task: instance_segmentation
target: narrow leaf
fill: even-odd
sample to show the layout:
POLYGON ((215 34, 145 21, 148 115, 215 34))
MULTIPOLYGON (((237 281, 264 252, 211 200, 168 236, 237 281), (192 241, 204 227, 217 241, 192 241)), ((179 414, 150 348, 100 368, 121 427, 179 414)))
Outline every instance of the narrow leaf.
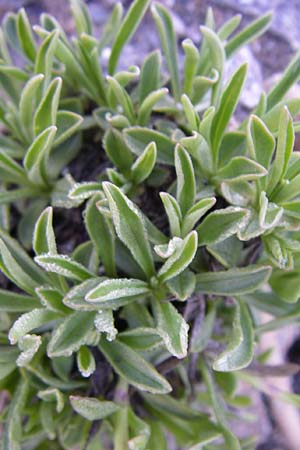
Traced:
POLYGON ((117 373, 131 384, 141 390, 159 394, 167 393, 171 391, 171 387, 167 381, 142 357, 128 346, 116 340, 112 342, 108 342, 104 340, 100 340, 100 348, 109 362, 117 373))

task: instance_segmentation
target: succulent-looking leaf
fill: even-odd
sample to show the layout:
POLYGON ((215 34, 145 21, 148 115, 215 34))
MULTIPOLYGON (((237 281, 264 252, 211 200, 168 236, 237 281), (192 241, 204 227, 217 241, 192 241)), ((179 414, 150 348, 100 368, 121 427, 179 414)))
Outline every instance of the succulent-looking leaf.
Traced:
POLYGON ((171 354, 178 358, 183 358, 187 356, 188 340, 188 334, 189 326, 182 316, 170 302, 165 302, 155 301, 154 307, 157 323, 158 332, 162 338, 167 349, 171 354))
POLYGON ((218 154, 220 145, 226 128, 238 102, 241 91, 245 80, 247 68, 246 63, 238 69, 232 77, 222 94, 220 101, 220 105, 214 116, 211 127, 211 142, 214 161, 217 163, 218 161, 218 154))
POLYGON ((254 21, 247 26, 234 36, 226 43, 225 48, 227 58, 231 56, 235 52, 242 46, 245 45, 254 39, 260 36, 268 27, 271 21, 272 17, 272 13, 267 13, 258 19, 254 21))
POLYGON ((67 255, 56 255, 47 253, 49 254, 42 254, 35 257, 35 261, 48 272, 52 272, 62 276, 76 280, 83 281, 89 278, 93 277, 93 274, 80 264, 73 260, 67 255))
POLYGON ((98 310, 98 312, 95 318, 94 324, 97 330, 102 333, 106 333, 106 337, 108 341, 113 341, 118 333, 118 331, 114 325, 114 319, 112 310, 106 309, 108 310, 98 310))
POLYGON ((188 234, 184 240, 182 240, 181 245, 178 245, 176 249, 172 255, 168 259, 158 272, 158 277, 160 281, 166 281, 171 279, 180 274, 183 270, 187 268, 192 261, 195 255, 197 248, 198 244, 198 240, 196 231, 192 231, 192 232, 188 234))
POLYGON ((108 72, 113 75, 117 66, 119 57, 123 47, 131 38, 143 17, 148 7, 150 0, 134 0, 131 5, 122 23, 114 42, 109 61, 108 72))
POLYGON ((196 292, 219 295, 238 295, 253 292, 267 281, 271 273, 271 267, 267 266, 259 266, 253 265, 246 268, 239 269, 235 268, 224 271, 201 273, 196 276, 196 292))
POLYGON ((34 131, 36 137, 47 128, 56 125, 56 119, 62 84, 62 79, 58 77, 51 82, 48 88, 37 109, 34 116, 34 131))
POLYGON ((196 282, 195 274, 187 268, 177 276, 168 281, 167 284, 168 288, 177 299, 183 301, 187 300, 192 294, 195 288, 196 282))
POLYGON ((239 370, 248 366, 253 358, 253 348, 254 336, 252 323, 248 308, 243 302, 237 302, 235 309, 232 332, 228 345, 224 351, 219 355, 218 355, 213 364, 213 369, 217 371, 225 372, 239 370))
POLYGON ((55 254, 57 253, 55 236, 52 223, 53 219, 53 210, 51 207, 47 207, 40 216, 35 225, 34 233, 33 238, 33 248, 37 256, 38 255, 44 253, 50 253, 55 254))
POLYGON ((4 430, 3 435, 3 449, 16 450, 21 450, 22 423, 23 411, 25 407, 28 394, 29 394, 29 385, 28 381, 21 378, 16 388, 11 402, 9 406, 8 413, 4 430))
POLYGON ((131 384, 143 391, 147 391, 153 393, 159 393, 161 394, 170 392, 172 389, 168 382, 142 357, 128 346, 116 340, 110 343, 104 340, 101 340, 99 345, 101 350, 116 372, 131 384))
POLYGON ((215 244, 237 233, 247 222, 249 215, 248 211, 245 209, 237 207, 228 207, 224 209, 217 210, 209 214, 197 228, 199 239, 199 245, 215 244))
POLYGON ((85 220, 85 225, 88 233, 104 266, 107 275, 113 277, 116 275, 115 260, 115 237, 112 225, 109 220, 97 207, 97 202, 103 198, 97 195, 91 198, 86 207, 84 218, 85 220))
POLYGON ((21 352, 16 361, 18 367, 26 367, 31 361, 34 356, 38 350, 42 342, 41 337, 41 336, 30 334, 28 334, 19 339, 18 345, 21 352))
POLYGON ((23 163, 28 173, 28 178, 35 184, 43 184, 48 180, 46 166, 48 161, 49 153, 55 137, 57 130, 56 126, 50 126, 44 130, 36 137, 27 151, 23 163))
POLYGON ((156 50, 148 55, 144 61, 141 70, 139 86, 139 104, 141 105, 144 100, 145 100, 147 96, 160 87, 161 70, 161 54, 159 50, 156 50))
POLYGON ((152 171, 155 165, 157 155, 157 151, 155 142, 151 142, 145 149, 143 153, 139 156, 131 168, 132 173, 131 174, 133 181, 137 184, 141 183, 148 178, 152 171))
POLYGON ((16 293, 15 292, 11 292, 5 289, 0 289, 0 311, 11 312, 11 313, 26 312, 41 307, 40 303, 38 299, 34 297, 16 293))
POLYGON ((183 221, 182 228, 182 235, 185 236, 188 232, 192 230, 195 225, 208 210, 211 209, 216 202, 216 200, 213 196, 209 198, 205 198, 200 200, 196 203, 187 211, 183 221))
POLYGON ((119 131, 115 129, 110 127, 106 132, 104 136, 103 143, 104 148, 108 156, 117 168, 125 175, 129 173, 133 160, 130 150, 125 141, 122 135, 119 131))
POLYGON ((132 128, 127 128, 123 131, 125 138, 127 144, 133 153, 137 155, 141 155, 146 147, 149 143, 154 142, 157 148, 157 162, 170 165, 174 165, 174 145, 170 138, 164 134, 152 129, 141 127, 130 127, 132 128))
POLYGON ((101 401, 95 398, 87 397, 74 396, 70 396, 70 402, 74 410, 79 414, 88 420, 93 421, 104 419, 119 410, 121 408, 117 404, 109 401, 101 401))
POLYGON ((178 65, 178 59, 176 38, 171 17, 168 11, 164 6, 159 3, 154 3, 151 8, 151 11, 159 33, 162 47, 164 52, 167 64, 171 79, 172 91, 174 96, 177 101, 180 97, 180 79, 178 65))
POLYGON ((192 161, 187 151, 183 147, 178 144, 175 149, 175 166, 177 178, 177 188, 176 197, 179 204, 181 208, 182 214, 185 215, 189 208, 193 206, 196 192, 196 187, 194 171, 192 161))
POLYGON ((33 309, 33 310, 20 316, 14 323, 9 332, 8 337, 11 344, 15 344, 24 336, 34 329, 38 328, 43 325, 47 323, 60 318, 58 314, 52 311, 49 311, 45 309, 33 309))
POLYGON ((218 172, 216 176, 218 180, 225 181, 230 181, 253 180, 263 177, 268 173, 266 169, 261 165, 256 162, 249 159, 249 158, 242 156, 238 156, 233 158, 223 167, 218 172))
POLYGON ((90 333, 93 331, 95 314, 94 312, 87 312, 79 311, 72 314, 65 319, 64 320, 53 333, 47 348, 47 353, 50 358, 62 356, 69 356, 83 345, 88 342, 90 333))
POLYGON ((83 377, 90 377, 96 369, 96 365, 94 357, 92 353, 87 346, 82 346, 79 350, 77 354, 77 365, 80 372, 83 377))
POLYGON ((181 236, 181 226, 182 216, 179 204, 177 203, 176 199, 169 194, 164 192, 160 192, 160 196, 162 201, 164 205, 165 210, 168 217, 169 224, 172 237, 173 236, 181 236))
POLYGON ((117 235, 130 251, 133 257, 143 270, 146 276, 149 278, 154 275, 154 266, 144 222, 141 214, 137 208, 117 187, 110 183, 106 182, 102 184, 107 197, 117 235))
POLYGON ((38 397, 46 402, 55 402, 56 404, 56 409, 57 413, 59 413, 63 410, 64 406, 64 396, 60 390, 56 388, 49 388, 42 390, 38 391, 38 397))
POLYGON ((85 300, 92 303, 95 302, 100 303, 101 301, 106 302, 110 300, 115 300, 119 299, 123 297, 127 297, 150 293, 149 292, 149 288, 146 282, 134 279, 121 279, 112 279, 106 280, 102 282, 86 295, 85 300))
POLYGON ((249 149, 251 155, 257 162, 263 166, 268 170, 272 157, 275 146, 275 140, 272 134, 267 127, 263 121, 258 117, 252 114, 248 123, 247 132, 247 137, 249 149))
POLYGON ((277 144, 276 149, 275 158, 273 162, 268 180, 268 186, 267 190, 268 194, 272 194, 273 191, 277 184, 284 176, 288 166, 289 160, 293 150, 294 142, 294 137, 293 120, 288 110, 285 106, 280 113, 280 119, 279 124, 277 144))

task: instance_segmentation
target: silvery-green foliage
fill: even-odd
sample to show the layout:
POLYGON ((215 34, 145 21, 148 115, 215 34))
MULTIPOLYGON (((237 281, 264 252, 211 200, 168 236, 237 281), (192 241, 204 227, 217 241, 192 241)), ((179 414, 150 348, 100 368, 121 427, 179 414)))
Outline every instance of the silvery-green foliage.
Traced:
POLYGON ((238 31, 241 17, 236 15, 217 29, 212 9, 208 10, 199 48, 190 38, 178 45, 170 12, 160 2, 134 0, 125 13, 121 3, 116 3, 100 37, 94 37, 92 18, 84 0, 69 0, 76 34, 70 38, 54 17, 42 13, 39 24, 32 27, 24 9, 4 17, 0 32, 0 121, 4 132, 0 137, 0 268, 8 282, 0 290, 0 385, 11 397, 3 411, 4 431, 1 437, 3 450, 40 449, 104 449, 107 444, 116 450, 168 450, 170 433, 180 448, 212 450, 254 448, 255 439, 241 440, 233 433, 230 418, 237 419, 243 402, 236 389, 240 378, 265 393, 299 405, 298 395, 272 391, 250 368, 265 373, 256 346, 262 333, 299 322, 300 274, 300 162, 298 152, 293 152, 299 125, 300 100, 284 96, 300 76, 300 59, 296 54, 280 79, 240 124, 235 113, 247 74, 247 65, 241 65, 225 83, 226 62, 238 49, 263 33, 270 23, 271 14, 264 15, 238 31), (138 66, 118 70, 123 49, 134 34, 149 8, 162 48, 152 52, 138 66), (82 209, 82 235, 67 242, 68 254, 62 252, 60 229, 55 227, 58 207, 82 209), (70 163, 82 164, 75 157, 96 145, 104 162, 95 179, 75 180, 69 172, 70 163), (10 214, 17 210, 20 217, 17 230, 11 226, 10 214), (104 49, 111 48, 107 67, 101 63, 104 49), (261 323, 262 312, 272 316, 267 323, 261 323), (14 65, 14 53, 20 55, 20 64, 14 65), (183 70, 178 64, 182 52, 183 70))

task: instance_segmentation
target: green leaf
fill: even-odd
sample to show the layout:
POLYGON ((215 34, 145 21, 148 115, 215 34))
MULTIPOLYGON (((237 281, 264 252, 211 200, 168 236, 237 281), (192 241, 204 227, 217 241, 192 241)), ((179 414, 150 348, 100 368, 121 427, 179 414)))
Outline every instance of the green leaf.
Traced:
POLYGON ((161 99, 167 94, 168 94, 168 89, 166 88, 162 88, 151 92, 144 100, 141 104, 140 107, 138 114, 137 122, 140 126, 144 126, 148 125, 148 124, 151 114, 153 108, 159 101, 161 99))
POLYGON ((112 11, 110 16, 106 22, 103 27, 98 46, 99 48, 100 53, 104 48, 108 46, 115 37, 119 30, 122 18, 123 10, 122 4, 119 2, 117 2, 112 11))
POLYGON ((236 303, 232 328, 232 332, 227 348, 219 355, 218 355, 213 364, 213 369, 222 372, 229 372, 242 369, 248 366, 252 361, 254 349, 254 336, 251 317, 250 316, 247 305, 241 302, 236 303))
POLYGON ((10 312, 12 313, 25 312, 30 311, 41 306, 39 300, 33 296, 29 296, 8 291, 4 289, 0 289, 0 311, 10 312))
POLYGON ((42 213, 39 217, 35 225, 34 233, 33 238, 33 248, 37 256, 38 255, 44 253, 50 253, 55 254, 57 253, 55 236, 52 223, 53 221, 53 210, 51 207, 47 207, 42 213))
POLYGON ((292 60, 284 72, 280 80, 270 91, 267 96, 267 111, 269 111, 281 101, 286 93, 287 93, 291 86, 293 86, 300 76, 300 56, 298 52, 292 60))
POLYGON ((180 83, 179 69, 176 38, 171 17, 168 11, 164 6, 159 3, 154 3, 151 7, 151 11, 160 36, 161 44, 163 49, 171 79, 172 93, 176 100, 179 101, 181 88, 180 83))
POLYGON ((38 328, 43 325, 59 318, 58 314, 54 312, 38 308, 40 309, 34 309, 27 313, 21 315, 14 323, 12 327, 9 332, 8 337, 11 344, 15 344, 24 336, 34 329, 38 328))
POLYGON ((139 104, 141 105, 146 98, 154 91, 158 90, 160 86, 161 70, 161 54, 159 50, 150 53, 145 59, 142 66, 141 71, 139 85, 138 89, 139 91, 139 104))
POLYGON ((212 197, 210 198, 205 198, 200 200, 196 203, 187 211, 185 216, 183 220, 182 229, 182 236, 186 236, 187 233, 193 229, 195 225, 207 211, 213 207, 216 202, 216 198, 212 197))
POLYGON ((275 140, 272 134, 267 127, 263 121, 258 117, 251 114, 247 129, 247 139, 249 150, 251 155, 257 162, 263 166, 268 170, 271 162, 275 146, 275 140))
POLYGON ((213 157, 215 162, 218 163, 218 154, 220 145, 225 131, 231 117, 237 105, 245 79, 248 65, 244 64, 236 71, 227 85, 222 94, 219 107, 215 114, 213 118, 211 129, 211 142, 213 157))
POLYGON ((25 8, 21 8, 17 15, 17 30, 19 42, 22 49, 28 59, 34 62, 36 55, 36 47, 32 32, 30 23, 27 15, 24 9, 25 8))
POLYGON ((48 344, 47 351, 48 356, 51 358, 63 356, 69 356, 74 352, 80 349, 80 347, 89 341, 90 335, 94 328, 94 324, 95 312, 90 312, 78 311, 67 317, 54 331, 48 344))
POLYGON ((232 236, 218 243, 207 246, 207 251, 215 258, 226 268, 228 268, 240 265, 242 260, 243 254, 243 244, 236 236, 232 236))
POLYGON ((271 267, 267 266, 259 266, 253 265, 246 268, 239 269, 235 268, 224 271, 200 273, 201 274, 196 275, 196 292, 219 295, 239 295, 254 292, 259 287, 266 283, 271 273, 271 267))
POLYGON ((253 40, 263 34, 268 27, 272 19, 272 13, 267 13, 258 19, 254 21, 237 34, 226 43, 225 48, 227 58, 229 57, 240 48, 253 40))
POLYGON ((181 236, 181 228, 182 216, 179 204, 177 203, 176 199, 169 194, 164 192, 160 192, 160 197, 163 203, 168 218, 171 234, 173 237, 176 236, 181 236))
POLYGON ((107 76, 107 80, 111 89, 112 92, 116 99, 118 103, 122 108, 122 112, 127 118, 131 124, 134 124, 136 119, 135 117, 135 113, 133 104, 130 96, 117 80, 116 77, 107 76))
POLYGON ((7 154, 4 151, 0 150, 0 170, 1 182, 5 181, 15 183, 28 184, 28 181, 25 170, 12 158, 7 154))
POLYGON ((47 275, 34 263, 32 259, 23 249, 18 242, 9 236, 10 235, 0 228, 0 236, 2 244, 2 248, 4 249, 3 254, 1 254, 0 265, 1 268, 9 278, 13 280, 16 285, 27 292, 33 293, 35 287, 48 281, 47 275), (19 279, 16 275, 19 269, 26 274, 25 278, 29 277, 31 281, 29 282, 26 290, 26 281, 22 288, 19 283, 19 279))
POLYGON ((41 86, 44 79, 44 74, 37 74, 31 78, 26 84, 21 93, 19 105, 20 119, 24 129, 29 135, 31 138, 33 133, 33 115, 35 111, 37 101, 41 86))
POLYGON ((109 127, 104 136, 103 143, 104 148, 109 158, 113 163, 125 176, 129 174, 130 170, 133 160, 130 149, 126 144, 122 135, 120 132, 113 128, 109 127))
POLYGON ((96 365, 94 357, 92 353, 88 347, 86 346, 82 346, 79 350, 77 354, 77 365, 78 369, 83 377, 90 377, 96 369, 96 365))
POLYGON ((200 369, 205 383, 215 416, 217 420, 219 427, 218 427, 222 433, 226 444, 226 447, 231 450, 242 450, 238 439, 232 432, 228 425, 225 417, 225 413, 223 403, 218 393, 218 391, 215 385, 213 377, 202 358, 200 358, 200 369))
POLYGON ((148 145, 152 142, 156 143, 157 151, 157 162, 158 162, 170 165, 174 165, 174 145, 170 138, 164 134, 154 130, 148 128, 138 127, 132 127, 124 130, 125 141, 133 153, 139 156, 142 154, 146 147, 148 145))
POLYGON ((80 0, 70 0, 70 4, 71 10, 75 23, 78 35, 80 35, 84 33, 91 35, 93 31, 92 30, 92 23, 88 8, 84 1, 80 0))
POLYGON ((70 257, 66 255, 52 254, 42 254, 35 257, 35 262, 48 272, 56 273, 65 277, 79 281, 83 281, 94 276, 94 275, 83 266, 70 258, 70 257))
POLYGON ((167 285, 172 294, 179 300, 184 301, 188 299, 192 294, 195 288, 196 281, 194 273, 187 269, 186 269, 177 276, 168 281, 167 285))
POLYGON ((199 59, 199 52, 197 48, 194 44, 191 39, 185 39, 182 43, 182 47, 184 51, 185 55, 184 68, 184 90, 183 88, 185 94, 190 97, 192 93, 193 81, 197 71, 199 59))
POLYGON ((189 208, 193 206, 196 193, 196 189, 195 176, 192 161, 187 151, 183 147, 178 144, 175 149, 175 167, 177 178, 177 186, 176 197, 181 209, 183 215, 185 215, 189 208))
POLYGON ((184 93, 181 97, 181 101, 183 108, 188 124, 188 125, 191 129, 192 130, 198 130, 200 125, 200 119, 198 113, 192 103, 189 97, 185 94, 184 93))
POLYGON ((102 190, 102 184, 98 182, 83 182, 81 183, 77 183, 73 186, 69 192, 68 196, 72 199, 77 200, 84 200, 88 199, 94 195, 95 194, 99 194, 102 190))
POLYGON ((141 183, 148 178, 152 171, 155 165, 157 154, 156 144, 152 141, 145 149, 143 153, 139 156, 131 168, 132 174, 131 172, 131 177, 133 181, 137 184, 141 183))
POLYGON ((180 240, 181 242, 176 245, 176 249, 161 268, 158 273, 158 277, 160 281, 166 281, 171 279, 180 274, 183 270, 187 268, 194 258, 197 250, 198 242, 196 230, 192 232, 188 234, 184 240, 180 240))
POLYGON ((154 275, 154 266, 145 226, 142 215, 135 205, 115 186, 111 183, 105 182, 103 185, 104 191, 109 203, 113 221, 118 237, 127 247, 135 260, 143 270, 146 276, 149 278, 154 275))
POLYGON ((101 340, 99 345, 101 350, 106 358, 110 363, 118 374, 134 386, 143 391, 149 391, 147 392, 162 394, 170 392, 172 388, 166 380, 142 357, 128 346, 116 340, 112 342, 108 342, 104 340, 101 340))
POLYGON ((23 162, 25 169, 26 167, 28 177, 33 183, 38 184, 44 184, 47 179, 47 172, 46 168, 48 161, 49 153, 53 144, 57 129, 55 126, 51 126, 43 131, 36 137, 27 151, 23 162))
POLYGON ((37 279, 32 279, 31 274, 26 271, 23 267, 14 257, 10 250, 2 239, 0 239, 0 267, 3 273, 25 292, 33 293, 34 289, 37 284, 37 279))
POLYGON ((238 27, 240 23, 242 18, 242 14, 237 14, 231 18, 222 25, 218 31, 218 36, 219 36, 221 40, 226 40, 238 27))
POLYGON ((281 271, 275 270, 272 275, 269 282, 272 288, 279 297, 286 302, 291 303, 296 303, 300 296, 300 282, 299 284, 300 276, 300 272, 296 270, 286 271, 281 271))
POLYGON ((35 113, 34 118, 34 132, 36 136, 42 132, 47 128, 51 126, 56 126, 56 121, 57 113, 61 90, 62 84, 62 80, 60 77, 56 77, 50 84, 35 113))
POLYGON ((207 312, 202 322, 201 321, 201 326, 197 331, 192 333, 191 340, 190 351, 193 353, 201 353, 206 348, 208 343, 211 338, 215 324, 216 315, 218 302, 214 300, 208 302, 207 307, 207 312))
POLYGON ((29 392, 29 386, 28 381, 21 378, 17 385, 12 399, 9 406, 8 413, 2 438, 3 450, 21 450, 22 428, 22 422, 24 410, 29 392))
POLYGON ((212 67, 218 71, 220 77, 219 82, 221 81, 224 67, 225 59, 225 53, 223 44, 218 36, 213 30, 206 26, 200 26, 200 30, 204 37, 205 41, 205 45, 207 46, 209 54, 211 67, 212 67))
POLYGON ((121 408, 117 404, 109 401, 101 401, 95 398, 87 397, 74 396, 70 396, 70 402, 74 411, 82 416, 88 420, 92 421, 101 420, 109 416, 119 410, 121 408))
POLYGON ((17 366, 20 367, 27 367, 39 349, 41 345, 42 341, 41 336, 36 335, 32 334, 28 334, 30 335, 26 335, 19 339, 18 345, 21 352, 18 357, 16 361, 17 366))
POLYGON ((114 309, 118 306, 122 306, 123 302, 128 303, 128 298, 136 296, 145 295, 149 294, 149 288, 146 282, 134 279, 119 278, 121 279, 112 279, 106 280, 102 282, 97 286, 87 293, 85 300, 90 303, 97 303, 99 307, 106 307, 114 309))
POLYGON ((294 136, 293 121, 287 108, 283 107, 280 113, 280 117, 278 135, 275 157, 272 166, 268 180, 268 185, 267 192, 271 195, 277 184, 284 176, 286 172, 291 155, 293 150, 294 144, 294 136))
POLYGON ((37 74, 45 74, 44 83, 44 87, 47 88, 50 82, 53 63, 54 58, 54 54, 58 45, 59 36, 59 32, 56 28, 53 32, 49 33, 43 41, 38 51, 35 61, 35 65, 34 72, 37 74))
POLYGON ((64 315, 70 313, 69 309, 64 306, 63 301, 63 294, 55 288, 51 286, 43 285, 45 286, 40 286, 36 288, 36 293, 39 298, 42 305, 49 310, 59 313, 64 315))
POLYGON ((208 215, 196 229, 199 237, 199 245, 215 244, 237 233, 248 220, 249 215, 247 210, 239 207, 227 207, 227 208, 214 211, 208 215))
POLYGON ((106 310, 99 310, 95 318, 94 324, 97 330, 101 333, 106 333, 106 338, 109 342, 115 339, 118 332, 114 325, 114 318, 112 310, 108 309, 106 310))
POLYGON ((118 334, 118 339, 127 345, 134 350, 141 352, 152 351, 156 350, 162 346, 162 342, 161 338, 158 333, 157 329, 153 328, 142 327, 138 327, 118 334))
POLYGON ((110 225, 109 219, 95 206, 100 197, 94 196, 88 203, 85 212, 85 225, 88 233, 104 266, 107 275, 114 277, 116 275, 115 260, 115 245, 114 241, 115 239, 111 223, 110 225))
POLYGON ((188 344, 188 334, 189 326, 182 316, 170 302, 162 302, 157 300, 154 304, 154 308, 156 319, 158 332, 163 340, 168 351, 178 359, 185 358, 187 354, 188 344))
POLYGON ((108 67, 108 72, 112 75, 115 71, 118 63, 119 57, 124 46, 131 38, 135 32, 147 9, 151 0, 134 0, 131 5, 122 23, 114 42, 109 60, 108 67))
POLYGON ((57 112, 56 123, 57 129, 57 133, 54 144, 54 147, 57 147, 71 137, 75 132, 79 131, 84 119, 78 114, 74 112, 61 110, 57 112))
POLYGON ((251 181, 265 176, 268 172, 263 166, 256 162, 246 157, 242 156, 238 156, 233 158, 223 167, 217 172, 216 178, 221 181, 240 181, 247 180, 251 181))

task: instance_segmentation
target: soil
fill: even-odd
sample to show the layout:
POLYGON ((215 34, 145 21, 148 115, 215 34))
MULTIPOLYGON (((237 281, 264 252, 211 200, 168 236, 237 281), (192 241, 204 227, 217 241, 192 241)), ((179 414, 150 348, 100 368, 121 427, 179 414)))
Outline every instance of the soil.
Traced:
MULTIPOLYGON (((285 69, 296 49, 300 44, 300 0, 229 0, 160 0, 161 3, 171 8, 176 30, 179 40, 189 37, 196 43, 200 41, 199 26, 203 22, 208 5, 213 7, 216 23, 221 24, 235 14, 243 14, 242 26, 272 8, 274 12, 273 24, 267 33, 257 41, 236 54, 230 66, 229 72, 244 61, 249 61, 249 72, 242 103, 243 110, 249 110, 257 103, 261 90, 271 85, 274 77, 285 69)), ((38 22, 39 15, 46 10, 64 24, 66 31, 71 35, 75 29, 69 13, 69 2, 60 0, 0 0, 0 19, 9 11, 16 11, 21 7, 25 7, 33 24, 38 22)), ((256 450, 288 450, 283 443, 283 439, 272 416, 269 404, 266 398, 254 393, 252 413, 257 415, 257 419, 250 429, 261 438, 256 450)), ((82 224, 82 209, 72 210, 57 210, 55 227, 60 253, 70 253, 75 245, 86 239, 86 233, 82 224)), ((133 40, 125 47, 121 65, 140 64, 146 54, 159 46, 158 37, 154 31, 152 17, 148 14, 133 40)), ((99 173, 108 163, 101 155, 99 144, 95 141, 67 168, 77 181, 96 179, 99 173)), ((96 36, 100 35, 102 27, 116 2, 112 0, 87 0, 93 18, 96 36)), ((300 364, 300 337, 297 338, 288 350, 286 360, 300 364)), ((296 393, 300 393, 300 375, 294 375, 293 380, 293 388, 296 393)), ((103 380, 97 379, 104 374, 97 372, 94 378, 94 390, 97 391, 103 380)), ((148 211, 147 192, 141 200, 144 209, 148 211)), ((131 4, 130 0, 121 1, 125 9, 131 4)), ((7 283, 0 273, 0 284, 4 287, 7 283)), ((158 221, 156 225, 162 228, 166 225, 158 221)), ((160 202, 154 207, 161 208, 160 202)))

